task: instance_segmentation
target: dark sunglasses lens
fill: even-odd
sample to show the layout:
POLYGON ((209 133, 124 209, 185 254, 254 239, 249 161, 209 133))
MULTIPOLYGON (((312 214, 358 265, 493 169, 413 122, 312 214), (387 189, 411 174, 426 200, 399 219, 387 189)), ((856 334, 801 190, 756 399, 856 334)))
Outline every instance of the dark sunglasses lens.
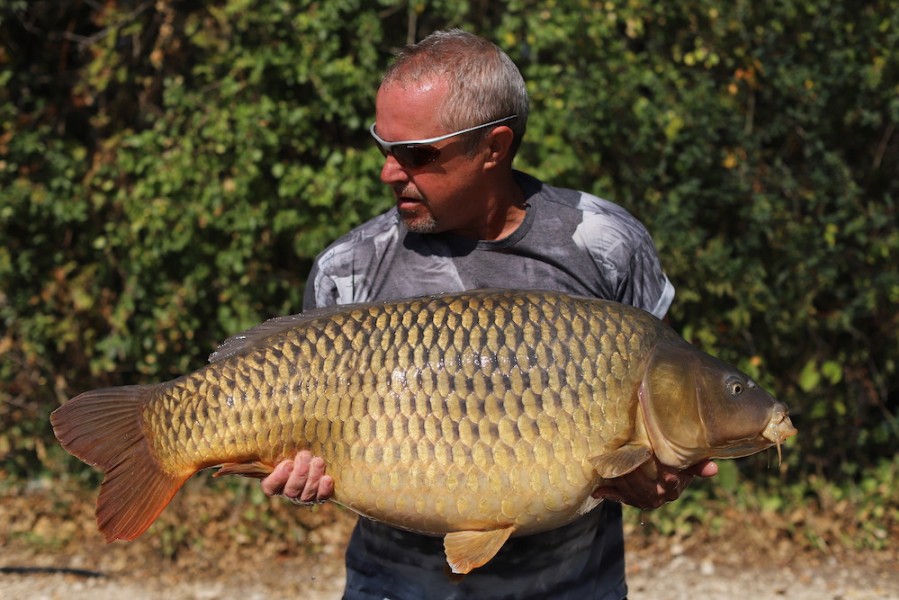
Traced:
POLYGON ((432 146, 422 145, 410 145, 408 146, 397 146, 392 149, 393 155, 401 165, 411 168, 418 168, 430 162, 436 161, 440 153, 439 149, 432 146))
POLYGON ((418 168, 430 162, 436 161, 440 154, 440 150, 432 146, 416 144, 394 146, 389 149, 376 141, 376 145, 383 156, 386 157, 392 154, 395 158, 403 167, 410 168, 418 168))

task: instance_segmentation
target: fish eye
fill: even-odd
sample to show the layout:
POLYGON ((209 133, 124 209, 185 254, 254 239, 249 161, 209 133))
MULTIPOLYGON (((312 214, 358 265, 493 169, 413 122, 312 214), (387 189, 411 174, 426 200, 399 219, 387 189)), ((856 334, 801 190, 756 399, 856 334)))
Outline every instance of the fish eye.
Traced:
POLYGON ((735 397, 741 395, 743 392, 745 387, 743 381, 737 378, 731 378, 726 382, 726 386, 728 391, 730 395, 735 397))

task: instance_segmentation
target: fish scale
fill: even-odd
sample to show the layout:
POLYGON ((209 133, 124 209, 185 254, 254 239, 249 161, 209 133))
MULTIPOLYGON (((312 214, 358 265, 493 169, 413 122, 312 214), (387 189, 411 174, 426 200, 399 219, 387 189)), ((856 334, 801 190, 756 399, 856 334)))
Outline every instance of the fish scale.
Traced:
POLYGON ((87 391, 52 413, 54 432, 68 451, 107 472, 98 501, 97 520, 107 539, 133 539, 151 524, 185 480, 199 469, 224 464, 221 472, 261 476, 302 448, 322 457, 335 484, 332 500, 370 518, 431 535, 444 535, 448 561, 455 571, 464 573, 488 561, 511 534, 524 535, 566 524, 597 504, 590 494, 601 483, 651 463, 651 456, 678 469, 713 456, 743 455, 777 444, 794 432, 784 408, 740 373, 691 347, 659 320, 634 307, 554 293, 509 290, 472 292, 324 309, 276 319, 225 341, 205 368, 163 384, 87 391), (727 382, 737 376, 750 393, 742 417, 727 402, 727 382), (699 407, 698 382, 709 387, 711 400, 728 408, 699 407), (712 409, 724 415, 718 424, 701 413, 712 409), (695 444, 700 429, 708 440, 695 444))
MULTIPOLYGON (((603 451, 602 445, 617 432, 603 435, 619 412, 611 401, 594 415, 581 404, 595 395, 591 389, 610 385, 614 390, 629 386, 640 374, 627 372, 629 343, 645 339, 626 340, 615 327, 602 327, 603 316, 577 309, 578 305, 520 300, 505 306, 468 299, 456 302, 431 300, 428 309, 423 304, 362 310, 287 333, 279 343, 231 358, 221 369, 196 373, 193 379, 224 373, 205 384, 220 390, 204 397, 228 396, 236 399, 231 407, 197 405, 201 381, 179 386, 165 409, 147 419, 153 440, 159 440, 158 455, 174 456, 179 447, 182 462, 224 454, 249 454, 247 443, 228 449, 229 440, 250 440, 262 461, 275 461, 305 446, 322 456, 336 481, 341 481, 333 499, 369 517, 386 521, 405 520, 408 527, 444 533, 456 519, 485 528, 506 524, 507 517, 486 519, 482 498, 498 493, 500 485, 520 499, 520 511, 529 519, 547 510, 571 510, 597 478, 584 460, 603 451), (184 435, 172 437, 168 423, 174 406, 206 415, 213 409, 251 418, 226 417, 224 432, 215 419, 206 419, 207 426, 193 433, 194 444, 185 443, 184 435), (455 501, 427 507, 426 525, 412 526, 405 501, 395 494, 402 489, 416 496, 443 485, 457 495, 455 501), (289 379, 291 388, 302 390, 305 398, 275 402, 293 409, 275 419, 270 408, 278 394, 265 370, 295 356, 289 379), (590 343, 607 347, 613 380, 601 380, 569 359, 587 353, 590 343), (442 432, 446 445, 438 453, 420 425, 429 417, 434 391, 442 396, 444 410, 433 415, 446 418, 442 432), (532 350, 502 362, 497 356, 509 341, 532 350), (535 488, 525 464, 546 471, 547 489, 535 488), (582 332, 600 332, 599 340, 572 337, 572 322, 582 332), (352 382, 357 364, 368 365, 354 389, 352 382), (577 381, 582 394, 563 393, 570 381, 577 381), (358 349, 355 360, 339 360, 350 347, 358 349), (446 468, 444 473, 426 469, 433 459, 446 468), (583 456, 572 457, 572 438, 576 439, 583 456), (423 362, 424 352, 434 345, 440 351, 423 362), (584 464, 583 468, 556 468, 571 462, 584 464), (497 435, 501 426, 507 431, 505 442, 497 435), (551 336, 545 331, 550 323, 557 324, 551 336), (515 394, 514 388, 532 393, 515 394), (414 347, 405 341, 420 340, 414 347)), ((624 421, 619 428, 629 430, 633 425, 624 421)))

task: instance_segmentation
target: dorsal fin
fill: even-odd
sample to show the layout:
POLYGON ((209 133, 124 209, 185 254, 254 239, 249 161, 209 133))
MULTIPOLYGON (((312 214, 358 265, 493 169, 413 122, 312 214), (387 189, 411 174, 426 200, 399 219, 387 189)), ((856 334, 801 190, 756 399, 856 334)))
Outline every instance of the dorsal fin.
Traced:
MULTIPOLYGON (((351 303, 311 309, 297 314, 276 317, 268 320, 259 325, 227 338, 209 357, 209 362, 214 363, 241 354, 258 346, 263 340, 298 326, 312 319, 325 318, 338 314, 360 309, 365 309, 391 303, 391 301, 376 301, 370 302, 351 303)), ((485 288, 464 292, 469 298, 481 298, 493 295, 515 293, 514 290, 498 288, 485 288)), ((422 295, 405 299, 409 302, 420 300, 438 300, 442 298, 454 298, 461 292, 446 292, 422 295)), ((549 293, 542 291, 534 291, 542 294, 549 293)))
POLYGON ((314 319, 331 316, 340 313, 349 311, 364 305, 358 304, 338 305, 308 310, 301 313, 272 318, 256 326, 228 338, 218 346, 216 350, 209 356, 209 362, 214 363, 241 354, 258 346, 263 340, 299 326, 314 319))

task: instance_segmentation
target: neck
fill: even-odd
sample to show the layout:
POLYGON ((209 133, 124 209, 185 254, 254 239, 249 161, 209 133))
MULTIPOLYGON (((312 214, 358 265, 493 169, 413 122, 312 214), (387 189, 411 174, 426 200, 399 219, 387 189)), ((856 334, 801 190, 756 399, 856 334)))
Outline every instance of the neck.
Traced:
POLYGON ((480 219, 470 227, 462 228, 451 232, 457 235, 482 240, 498 240, 507 237, 516 231, 524 220, 526 213, 525 194, 514 178, 510 169, 507 175, 488 188, 482 196, 482 209, 480 219))

